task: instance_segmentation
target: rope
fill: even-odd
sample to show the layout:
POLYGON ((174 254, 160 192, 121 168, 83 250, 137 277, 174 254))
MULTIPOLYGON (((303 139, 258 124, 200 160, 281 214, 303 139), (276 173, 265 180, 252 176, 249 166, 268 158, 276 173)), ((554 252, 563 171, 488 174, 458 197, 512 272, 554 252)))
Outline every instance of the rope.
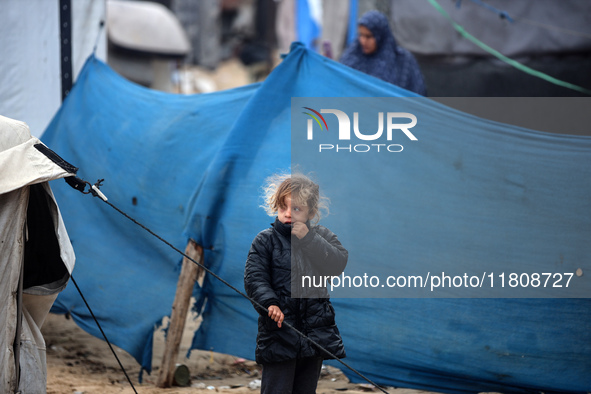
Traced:
POLYGON ((101 37, 101 33, 103 29, 105 24, 104 20, 101 20, 99 23, 99 27, 93 48, 92 54, 96 56, 96 51, 101 37))
POLYGON ((92 53, 95 57, 96 55, 97 48, 101 37, 102 30, 104 29, 106 16, 104 13, 99 23, 99 28, 97 32, 97 36, 96 37, 95 42, 92 53))
POLYGON ((131 380, 121 362, 112 346, 103 330, 93 312, 82 293, 73 276, 70 276, 71 279, 79 293, 90 313, 97 325, 100 331, 108 345, 111 350, 124 374, 135 393, 138 394, 131 380))
POLYGON ((587 95, 591 95, 591 90, 558 79, 539 71, 533 69, 518 62, 502 54, 498 51, 485 44, 470 34, 459 24, 453 20, 450 16, 441 6, 436 0, 427 0, 434 8, 450 21, 453 26, 462 36, 492 55, 506 63, 526 73, 562 87, 574 90, 587 95))
MULTIPOLYGON (((181 255, 200 267, 212 276, 237 293, 248 300, 262 310, 268 313, 268 309, 238 289, 216 274, 204 265, 198 262, 189 256, 166 240, 144 225, 140 223, 110 202, 106 197, 99 189, 104 179, 100 179, 93 185, 85 181, 81 181, 92 186, 88 192, 80 191, 84 194, 91 194, 96 197, 98 197, 109 206, 134 223, 181 255)), ((336 360, 341 364, 378 389, 385 394, 389 394, 386 390, 346 363, 316 342, 307 336, 290 324, 284 321, 282 324, 296 332, 300 337, 307 340, 331 358, 336 360)))
POLYGON ((490 5, 479 0, 473 0, 471 1, 485 8, 498 14, 501 19, 505 19, 509 21, 509 22, 513 22, 513 20, 509 15, 507 12, 498 9, 490 5))

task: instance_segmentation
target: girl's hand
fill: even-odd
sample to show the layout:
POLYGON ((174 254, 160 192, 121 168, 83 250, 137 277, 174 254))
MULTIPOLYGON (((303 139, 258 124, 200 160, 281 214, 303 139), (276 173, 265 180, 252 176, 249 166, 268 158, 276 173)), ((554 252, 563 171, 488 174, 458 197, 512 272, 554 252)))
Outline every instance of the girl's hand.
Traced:
POLYGON ((301 239, 306 236, 306 235, 309 231, 309 230, 306 224, 302 222, 296 222, 292 223, 292 234, 301 239))
POLYGON ((271 319, 278 323, 278 327, 281 328, 281 325, 284 319, 284 315, 278 306, 274 305, 273 305, 268 308, 269 313, 268 314, 268 315, 271 319))

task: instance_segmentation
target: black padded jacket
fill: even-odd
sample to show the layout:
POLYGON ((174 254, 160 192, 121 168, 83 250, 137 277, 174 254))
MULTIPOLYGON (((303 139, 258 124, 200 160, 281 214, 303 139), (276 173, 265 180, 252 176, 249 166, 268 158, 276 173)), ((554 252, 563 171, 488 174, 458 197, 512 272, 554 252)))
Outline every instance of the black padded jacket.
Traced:
MULTIPOLYGON (((341 244, 334 233, 322 226, 309 226, 309 233, 302 240, 291 236, 291 226, 281 223, 277 218, 271 227, 260 232, 254 239, 246 262, 244 279, 247 295, 266 308, 272 305, 278 305, 285 317, 284 321, 290 324, 338 358, 345 358, 345 351, 341 337, 335 322, 335 313, 325 286, 318 286, 323 277, 341 275, 347 263, 348 252, 341 244), (306 287, 301 286, 303 276, 316 276, 316 281, 305 281, 306 287)), ((272 363, 308 357, 332 358, 309 341, 300 337, 295 331, 284 325, 280 328, 266 313, 255 305, 255 309, 259 312, 257 343, 255 355, 259 364, 272 363)))

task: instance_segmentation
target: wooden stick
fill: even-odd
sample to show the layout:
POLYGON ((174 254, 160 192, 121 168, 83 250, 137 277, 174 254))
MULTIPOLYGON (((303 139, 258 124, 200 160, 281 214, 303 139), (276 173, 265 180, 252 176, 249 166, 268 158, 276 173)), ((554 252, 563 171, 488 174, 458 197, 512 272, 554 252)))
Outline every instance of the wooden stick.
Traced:
MULTIPOLYGON (((162 388, 171 387, 173 382, 176 361, 188 311, 191 297, 195 282, 203 269, 185 257, 183 259, 181 271, 173 304, 170 322, 166 337, 165 348, 163 357, 156 386, 162 388)), ((185 254, 201 264, 203 260, 203 250, 201 246, 197 244, 192 240, 189 240, 185 250, 185 254)))

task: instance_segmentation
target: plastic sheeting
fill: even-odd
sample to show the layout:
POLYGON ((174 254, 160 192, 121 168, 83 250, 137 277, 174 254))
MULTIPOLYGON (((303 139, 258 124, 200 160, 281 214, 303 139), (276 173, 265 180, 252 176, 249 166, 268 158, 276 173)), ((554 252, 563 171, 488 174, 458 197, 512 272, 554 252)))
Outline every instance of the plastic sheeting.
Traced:
MULTIPOLYGON (((95 183, 100 177, 105 179, 101 190, 117 206, 166 239, 183 251, 188 240, 182 234, 186 219, 188 199, 200 184, 210 162, 222 145, 238 113, 259 85, 253 85, 231 91, 198 96, 174 95, 150 90, 125 80, 96 58, 90 57, 74 88, 44 134, 44 140, 67 161, 78 164, 80 178, 95 183)), ((55 185, 73 243, 80 263, 76 272, 77 282, 102 325, 110 341, 128 351, 150 372, 151 366, 153 329, 160 324, 162 317, 170 313, 180 269, 181 256, 100 201, 78 192, 64 183, 55 185)), ((67 288, 54 307, 54 311, 63 313, 70 312, 79 326, 97 337, 103 337, 74 288, 67 288)))
MULTIPOLYGON (((3 0, 0 18, 0 42, 5 54, 0 65, 0 114, 27 122, 33 136, 39 137, 59 108, 61 104, 60 8, 60 0, 3 0)), ((72 51, 71 55, 73 76, 75 81, 89 54, 94 52, 100 59, 106 59, 106 33, 100 24, 105 18, 105 1, 79 0, 71 2, 72 51)))
MULTIPOLYGON (((412 94, 310 52, 298 44, 263 84, 208 95, 183 97, 150 91, 122 80, 98 60, 90 58, 78 82, 46 132, 45 142, 70 162, 80 167, 79 175, 87 180, 106 178, 102 189, 111 202, 183 250, 189 236, 205 247, 205 265, 236 287, 242 289, 244 263, 252 238, 272 221, 260 207, 260 187, 267 176, 291 166, 291 97, 400 97, 412 94)), ((591 302, 587 299, 440 299, 334 298, 337 319, 348 354, 347 362, 380 384, 449 392, 503 391, 586 392, 590 389, 591 351, 591 302)), ((77 280, 111 341, 129 352, 149 371, 153 328, 170 310, 179 271, 179 256, 101 202, 64 187, 54 189, 64 207, 64 214, 78 257, 77 280)), ((551 180, 567 171, 566 190, 546 190, 546 196, 528 195, 530 199, 543 198, 570 219, 579 217, 576 227, 538 228, 544 240, 554 247, 570 234, 574 239, 567 249, 586 254, 590 232, 587 200, 580 197, 590 192, 588 160, 591 152, 591 139, 584 137, 546 135, 471 117, 469 126, 492 139, 503 134, 519 139, 528 155, 522 159, 529 162, 548 152, 539 138, 559 143, 552 163, 561 170, 546 175, 551 180), (572 204, 561 206, 560 201, 567 196, 572 204)), ((204 319, 192 346, 253 359, 256 330, 256 313, 249 302, 207 274, 202 288, 195 292, 204 319)), ((445 128, 435 135, 438 149, 424 141, 424 157, 443 167, 438 179, 423 179, 421 173, 404 170, 413 160, 402 161, 380 173, 332 173, 333 185, 362 177, 367 181, 391 174, 399 182, 445 204, 450 183, 471 182, 486 170, 463 160, 463 176, 446 169, 457 166, 457 156, 440 154, 451 149, 471 157, 474 147, 460 137, 464 131, 445 128)), ((418 234, 431 235, 436 227, 448 220, 446 208, 429 210, 430 219, 411 206, 418 219, 403 222, 407 238, 391 241, 400 245, 396 260, 410 267, 430 250, 447 253, 448 260, 464 252, 430 238, 412 243, 405 242, 418 234), (423 227, 430 221, 432 229, 423 227)), ((374 221, 366 217, 361 221, 352 216, 347 226, 335 221, 336 213, 323 223, 336 232, 352 253, 374 221)), ((68 289, 56 300, 56 312, 70 312, 82 329, 99 336, 78 296, 68 289)), ((476 155, 489 168, 494 168, 514 153, 497 147, 501 142, 480 145, 476 155)), ((478 240, 485 246, 489 221, 468 217, 450 223, 467 225, 483 234, 478 240)), ((493 193, 486 208, 490 218, 512 203, 493 193)), ((460 193, 454 203, 469 208, 482 193, 460 193)), ((517 241, 506 236, 494 247, 510 252, 517 241)), ((380 256, 378 249, 375 262, 365 261, 367 271, 391 255, 380 256)), ((469 116, 451 111, 446 116, 460 122, 469 116)), ((344 371, 353 381, 361 381, 354 373, 344 371)), ((589 263, 577 261, 585 272, 589 263)), ((490 182, 492 189, 505 186, 490 182)))

